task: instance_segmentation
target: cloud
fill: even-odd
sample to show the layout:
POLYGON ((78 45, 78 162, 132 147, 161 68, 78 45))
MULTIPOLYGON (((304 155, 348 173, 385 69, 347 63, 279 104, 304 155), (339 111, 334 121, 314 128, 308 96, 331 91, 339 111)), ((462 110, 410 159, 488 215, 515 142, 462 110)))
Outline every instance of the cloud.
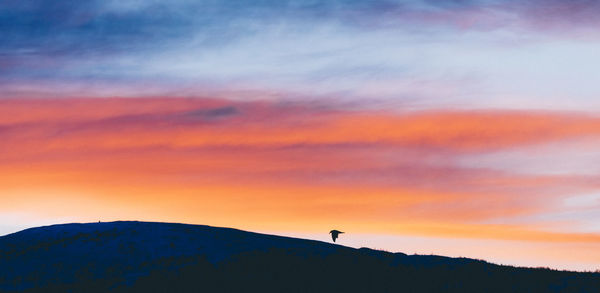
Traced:
POLYGON ((46 137, 54 147, 67 146, 72 143, 78 147, 93 148, 101 146, 116 148, 162 145, 174 147, 192 147, 238 145, 286 146, 304 144, 312 145, 371 144, 438 149, 457 152, 485 152, 580 138, 597 137, 600 133, 600 119, 593 115, 577 113, 543 111, 475 110, 470 111, 448 110, 399 113, 379 111, 347 111, 317 104, 288 103, 277 101, 259 101, 247 102, 212 99, 166 98, 130 99, 2 100, 0 111, 7 113, 0 120, 6 132, 19 137, 39 128, 60 130, 60 135, 46 137), (189 119, 198 116, 206 118, 229 117, 211 126, 189 119), (153 129, 150 133, 140 130, 146 128, 153 129))
MULTIPOLYGON (((305 216, 327 208, 348 211, 335 216, 349 221, 353 217, 373 221, 453 223, 516 223, 527 226, 527 217, 560 210, 565 198, 593 192, 600 183, 594 174, 552 174, 519 172, 520 156, 516 155, 507 162, 488 161, 480 167, 463 163, 501 151, 517 150, 533 146, 600 136, 600 121, 597 117, 568 112, 512 111, 432 111, 403 113, 345 109, 319 103, 288 103, 275 100, 238 101, 214 98, 155 98, 81 99, 17 99, 0 101, 0 123, 3 140, 0 154, 2 179, 0 184, 6 193, 27 186, 70 187, 118 202, 120 197, 151 204, 166 194, 176 194, 173 205, 187 205, 197 200, 210 201, 223 205, 223 214, 231 213, 240 197, 256 202, 257 207, 266 211, 281 210, 305 216), (510 162, 516 169, 504 168, 510 162)), ((568 153, 555 153, 568 158, 568 153)))
POLYGON ((230 106, 224 106, 226 107, 221 107, 210 109, 205 109, 193 111, 184 114, 192 118, 196 117, 205 118, 214 118, 225 117, 233 115, 239 114, 239 110, 237 108, 230 106))
POLYGON ((534 1, 273 1, 232 2, 180 0, 167 4, 157 1, 91 1, 69 4, 38 0, 25 3, 10 0, 0 10, 0 94, 4 97, 142 96, 149 95, 198 96, 210 91, 245 91, 281 93, 282 99, 335 96, 348 101, 378 101, 386 107, 439 108, 528 108, 589 110, 600 107, 594 98, 597 90, 594 78, 596 43, 593 38, 595 26, 584 20, 596 7, 591 4, 565 4, 561 1, 542 2, 534 1), (559 11, 575 11, 580 18, 563 15, 559 11))

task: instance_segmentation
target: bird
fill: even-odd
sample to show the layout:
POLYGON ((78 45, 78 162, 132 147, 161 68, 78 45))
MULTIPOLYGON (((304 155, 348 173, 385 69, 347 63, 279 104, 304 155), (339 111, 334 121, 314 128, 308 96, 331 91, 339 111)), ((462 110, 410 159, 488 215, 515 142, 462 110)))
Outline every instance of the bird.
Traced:
POLYGON ((337 230, 332 230, 328 233, 330 233, 333 241, 334 243, 338 237, 338 235, 343 233, 345 233, 337 230))

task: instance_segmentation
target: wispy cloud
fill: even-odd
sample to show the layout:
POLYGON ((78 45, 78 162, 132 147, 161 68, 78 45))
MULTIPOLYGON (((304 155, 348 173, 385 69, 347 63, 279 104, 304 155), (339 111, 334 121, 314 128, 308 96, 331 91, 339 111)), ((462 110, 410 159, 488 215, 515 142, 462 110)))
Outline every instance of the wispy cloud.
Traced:
MULTIPOLYGON (((359 228, 361 220, 376 226, 391 222, 417 233, 479 237, 499 237, 508 239, 556 241, 576 241, 596 241, 593 235, 567 236, 565 230, 552 231, 556 223, 538 217, 562 209, 566 199, 595 191, 600 183, 595 175, 519 173, 520 155, 511 159, 516 169, 496 168, 494 164, 479 167, 467 166, 463 162, 502 151, 517 150, 539 145, 600 137, 600 118, 571 112, 507 111, 456 111, 412 112, 350 111, 313 103, 286 103, 279 101, 237 101, 220 99, 176 98, 118 99, 4 100, 0 103, 0 112, 13 115, 0 115, 2 175, 1 185, 6 195, 30 185, 47 186, 50 191, 63 185, 76 189, 70 193, 99 193, 97 200, 118 203, 122 189, 135 191, 126 197, 148 207, 170 193, 173 206, 153 215, 161 216, 171 215, 192 202, 211 202, 205 207, 232 212, 239 209, 238 200, 252 200, 254 208, 289 221, 325 210, 336 211, 313 219, 320 221, 348 221, 359 228), (505 223, 485 232, 492 223, 505 223)), ((44 205, 43 195, 32 192, 29 199, 44 205)), ((262 222, 250 214, 243 214, 256 224, 262 222)), ((597 146, 597 139, 589 142, 597 146)))
POLYGON ((255 1, 251 3, 210 1, 175 1, 168 4, 152 1, 90 1, 71 5, 39 0, 26 3, 8 1, 0 11, 0 25, 3 31, 0 48, 0 91, 5 96, 79 94, 94 96, 176 93, 180 95, 197 94, 207 89, 271 91, 298 94, 302 96, 337 95, 352 99, 387 100, 422 108, 450 107, 569 108, 582 110, 581 103, 593 104, 594 109, 599 108, 593 96, 597 90, 594 78, 596 40, 588 37, 594 30, 592 14, 598 8, 592 3, 566 3, 562 1, 455 1, 315 1, 255 1))

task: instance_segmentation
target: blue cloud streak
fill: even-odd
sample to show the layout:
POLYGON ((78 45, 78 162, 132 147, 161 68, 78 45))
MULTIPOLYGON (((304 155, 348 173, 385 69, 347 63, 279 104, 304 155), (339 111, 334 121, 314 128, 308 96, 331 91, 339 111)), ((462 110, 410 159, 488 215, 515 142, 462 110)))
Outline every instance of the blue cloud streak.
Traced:
POLYGON ((560 1, 394 1, 390 0, 360 1, 341 0, 333 1, 275 1, 137 1, 61 1, 35 0, 31 1, 3 1, 0 13, 0 94, 18 96, 33 92, 60 94, 74 87, 82 91, 95 91, 99 88, 124 88, 123 92, 147 93, 151 85, 157 93, 174 92, 194 93, 201 89, 214 88, 287 92, 302 96, 329 96, 414 103, 419 107, 530 107, 549 100, 550 107, 563 107, 565 95, 587 103, 598 89, 590 76, 596 67, 593 57, 597 42, 587 34, 596 20, 590 16, 599 9, 598 4, 582 1, 566 2, 560 1), (552 69, 549 60, 573 59, 552 69), (573 72, 582 72, 579 79, 570 78, 573 72))

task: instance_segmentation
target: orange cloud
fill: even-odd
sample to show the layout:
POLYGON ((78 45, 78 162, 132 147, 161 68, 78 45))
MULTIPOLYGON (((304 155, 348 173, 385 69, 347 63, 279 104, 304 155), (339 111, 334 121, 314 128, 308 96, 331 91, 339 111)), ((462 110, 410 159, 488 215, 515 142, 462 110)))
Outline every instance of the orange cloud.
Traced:
POLYGON ((486 221, 533 215, 555 208, 565 194, 591 191, 598 187, 596 180, 574 175, 549 176, 512 174, 490 169, 467 168, 456 165, 455 157, 564 140, 600 136, 600 118, 573 113, 508 111, 448 111, 401 113, 336 110, 322 105, 258 101, 240 102, 218 99, 139 98, 123 99, 3 100, 0 104, 0 194, 0 211, 27 210, 52 217, 65 213, 88 217, 128 218, 191 222, 256 229, 319 230, 333 222, 362 232, 405 233, 425 235, 551 241, 599 242, 598 236, 565 231, 548 232, 548 227, 532 223, 491 226, 486 221))
POLYGON ((83 99, 79 100, 4 100, 0 106, 0 124, 9 143, 18 144, 20 148, 27 147, 26 142, 34 143, 36 149, 54 150, 69 149, 94 149, 137 148, 151 146, 165 146, 174 148, 216 146, 286 146, 300 144, 386 144, 432 148, 441 148, 458 151, 481 151, 562 140, 572 138, 600 135, 600 118, 571 113, 507 111, 466 111, 406 113, 402 114, 336 111, 291 104, 256 102, 236 102, 221 100, 188 99, 83 99), (36 140, 44 140, 44 145, 37 144, 36 140))

